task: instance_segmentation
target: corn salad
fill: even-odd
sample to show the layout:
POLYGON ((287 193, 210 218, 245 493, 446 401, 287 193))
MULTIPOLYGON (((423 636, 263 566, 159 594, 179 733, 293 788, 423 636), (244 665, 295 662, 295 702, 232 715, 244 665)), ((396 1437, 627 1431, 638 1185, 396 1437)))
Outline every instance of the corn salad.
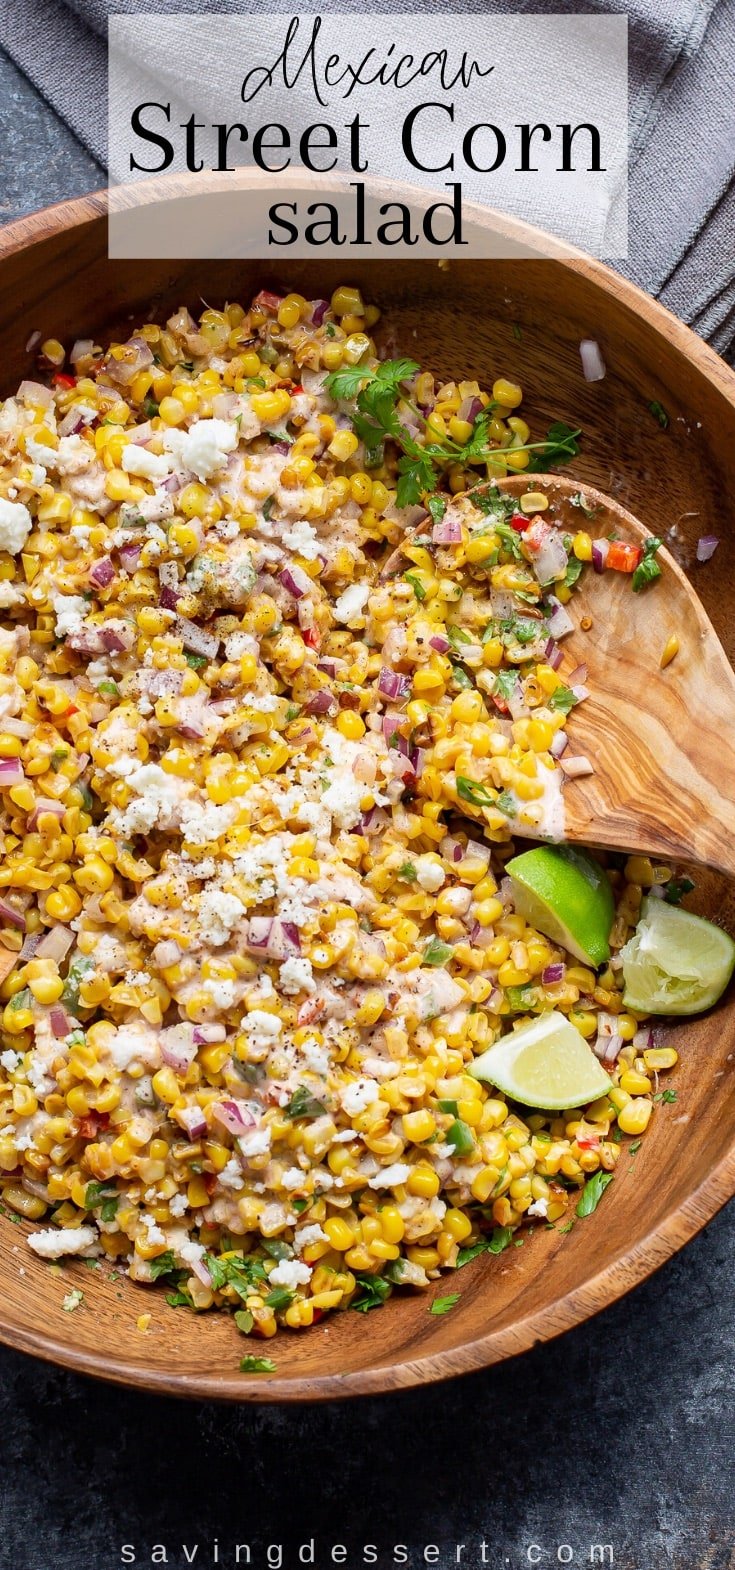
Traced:
MULTIPOLYGON (((565 955, 514 911, 505 869, 514 831, 558 831, 564 726, 584 688, 568 689, 558 674, 558 640, 571 625, 564 608, 591 543, 582 531, 572 540, 542 517, 547 499, 530 486, 517 509, 490 488, 469 499, 468 486, 528 464, 528 428, 517 414, 522 388, 498 377, 489 434, 496 457, 449 476, 445 510, 416 537, 414 515, 396 507, 396 457, 368 453, 324 379, 341 365, 377 365, 372 331, 380 313, 344 287, 328 302, 262 293, 251 304, 146 323, 125 343, 43 344, 40 378, 26 381, 0 411, 0 780, 4 855, 0 871, 0 1178, 5 1206, 36 1224, 29 1246, 44 1259, 75 1255, 112 1261, 140 1284, 165 1279, 175 1304, 235 1307, 240 1330, 262 1336, 311 1325, 329 1310, 380 1302, 397 1286, 424 1287, 500 1228, 503 1242, 529 1217, 561 1223, 590 1174, 614 1171, 622 1134, 638 1137, 650 1121, 657 1073, 676 1062, 623 1007, 616 959, 599 975, 565 955), (623 1039, 610 1093, 581 1113, 524 1115, 467 1073, 473 1058, 517 1022, 553 1006, 589 1040, 623 1039), (413 525, 400 570, 384 579, 380 567, 413 525)), ((406 407, 431 406, 433 427, 461 442, 491 398, 474 382, 439 385, 422 372, 405 391, 406 407)), ((614 953, 635 925, 642 889, 666 882, 671 872, 638 858, 610 869, 617 900, 614 953)))

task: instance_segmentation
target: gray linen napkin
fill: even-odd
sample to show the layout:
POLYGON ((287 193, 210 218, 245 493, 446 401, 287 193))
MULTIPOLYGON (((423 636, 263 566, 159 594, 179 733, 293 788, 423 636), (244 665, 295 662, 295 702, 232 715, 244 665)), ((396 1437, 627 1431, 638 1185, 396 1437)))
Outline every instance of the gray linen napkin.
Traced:
MULTIPOLYGON (((480 14, 620 11, 628 15, 630 87, 629 258, 617 268, 667 304, 724 353, 735 338, 735 0, 584 0, 462 0, 458 8, 480 14)), ((73 0, 5 0, 0 9, 0 44, 104 167, 106 159, 106 31, 108 14, 147 11, 256 13, 258 0, 73 0)), ((321 7, 310 4, 308 10, 347 12, 354 0, 330 0, 321 7)), ((293 0, 269 0, 261 9, 294 13, 293 0)), ((370 0, 373 10, 404 9, 401 0, 370 0)))

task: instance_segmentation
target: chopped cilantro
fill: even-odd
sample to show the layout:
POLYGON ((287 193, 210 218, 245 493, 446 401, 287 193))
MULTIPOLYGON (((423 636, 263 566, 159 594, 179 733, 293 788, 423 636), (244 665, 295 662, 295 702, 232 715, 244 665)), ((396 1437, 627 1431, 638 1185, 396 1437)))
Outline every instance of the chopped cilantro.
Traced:
POLYGON ((104 680, 98 684, 98 692, 103 695, 116 697, 119 696, 119 689, 115 681, 111 680, 104 680))
POLYGON ((251 1333, 254 1325, 254 1319, 253 1315, 250 1311, 246 1310, 237 1310, 234 1315, 234 1321, 236 1326, 240 1332, 247 1335, 251 1333))
POLYGON ((398 877, 408 882, 412 882, 416 881, 418 875, 414 863, 407 861, 402 864, 398 869, 398 877))
POLYGON ((654 1095, 652 1099, 655 1102, 659 1102, 667 1104, 673 1104, 677 1102, 678 1098, 678 1093, 674 1090, 668 1089, 654 1095))
POLYGON ((270 518, 272 509, 275 502, 275 495, 271 494, 265 500, 262 507, 262 515, 265 520, 269 520, 270 518))
POLYGON ((350 1307, 361 1312, 367 1312, 382 1305, 391 1293, 391 1283, 381 1276, 364 1275, 356 1273, 355 1278, 360 1295, 352 1299, 350 1307))
POLYGON ((146 398, 143 402, 142 407, 142 411, 147 419, 155 418, 159 413, 159 405, 153 398, 146 398))
POLYGON ((208 664, 208 660, 206 656, 189 652, 185 656, 187 664, 195 670, 199 669, 208 664))
POLYGON ((288 1119, 305 1118, 315 1118, 320 1116, 326 1111, 323 1103, 316 1099, 305 1086, 299 1086, 284 1110, 284 1114, 288 1119))
POLYGON ((632 1143, 628 1148, 628 1152, 630 1156, 635 1156, 641 1148, 642 1142, 640 1139, 632 1143))
POLYGON ((656 555, 662 544, 661 538, 653 537, 645 542, 642 558, 635 570, 632 577, 632 588, 634 592, 639 592, 649 583, 661 576, 661 569, 656 559, 656 555))
POLYGON ((171 1250, 167 1250, 150 1261, 150 1268, 151 1278, 154 1282, 162 1276, 169 1275, 177 1269, 175 1256, 171 1250))
POLYGON ((64 1312, 73 1312, 84 1302, 84 1294, 80 1288, 73 1288, 64 1298, 61 1306, 64 1312))
POLYGON ((277 1364, 269 1357, 265 1356, 260 1356, 248 1355, 241 1360, 240 1365, 240 1371, 246 1373, 271 1373, 276 1371, 277 1364))
POLYGON ((69 750, 63 747, 52 751, 50 758, 50 764, 53 771, 58 772, 61 766, 69 756, 69 750))
POLYGON ((274 1287, 266 1296, 264 1300, 265 1305, 276 1311, 282 1310, 288 1307, 294 1301, 294 1293, 283 1287, 274 1287))
POLYGON ((679 878, 673 878, 666 884, 665 889, 664 897, 667 902, 673 905, 678 905, 684 896, 692 891, 696 886, 694 881, 689 876, 683 876, 679 878))
POLYGON ((299 1198, 291 1201, 292 1208, 297 1215, 302 1214, 304 1210, 308 1208, 310 1201, 308 1198, 299 1198))
POLYGON ((561 712, 565 715, 568 715, 570 711, 579 701, 572 689, 565 685, 560 684, 549 697, 549 707, 554 710, 561 712))
POLYGON ((565 586, 570 588, 574 586, 578 580, 582 571, 583 563, 575 557, 571 557, 568 562, 564 580, 565 586))
POLYGON ((649 411, 657 421, 661 428, 665 430, 669 427, 670 419, 668 412, 660 401, 656 400, 650 400, 647 405, 649 411))
POLYGON ((192 1297, 185 1287, 179 1286, 173 1291, 165 1295, 166 1302, 171 1308, 184 1307, 193 1309, 194 1305, 192 1297))
POLYGON ((587 1217, 595 1211, 607 1186, 613 1181, 613 1174, 599 1169, 587 1182, 583 1189, 576 1208, 576 1215, 581 1218, 587 1217))
POLYGON ((445 498, 437 493, 428 498, 427 503, 428 510, 434 524, 439 524, 445 516, 447 503, 445 498))
POLYGON ((444 1315, 453 1309, 459 1300, 461 1295, 460 1293, 454 1293, 443 1297, 435 1298, 429 1308, 429 1312, 433 1315, 444 1315))
POLYGON ((511 1243, 513 1236, 513 1230, 508 1227, 495 1227, 490 1237, 484 1237, 477 1242, 459 1251, 457 1259, 457 1268, 460 1268, 484 1252, 489 1252, 497 1255, 504 1251, 511 1243))

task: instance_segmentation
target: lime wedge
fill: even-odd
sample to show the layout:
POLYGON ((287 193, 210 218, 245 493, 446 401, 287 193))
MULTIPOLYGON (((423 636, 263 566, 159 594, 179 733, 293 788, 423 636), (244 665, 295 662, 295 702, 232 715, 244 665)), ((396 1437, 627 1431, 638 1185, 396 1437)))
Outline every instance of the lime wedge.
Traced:
POLYGON ((510 860, 505 868, 512 881, 516 910, 534 927, 586 964, 598 967, 611 957, 608 939, 614 916, 614 903, 611 885, 605 872, 594 858, 584 852, 568 846, 540 846, 510 860))
POLYGON ((601 1064, 579 1031, 560 1013, 550 1010, 501 1038, 473 1062, 469 1070, 474 1077, 490 1082, 505 1095, 527 1106, 548 1110, 563 1110, 592 1102, 608 1090, 612 1084, 601 1064))
POLYGON ((735 943, 722 929, 690 912, 650 896, 643 899, 640 918, 636 931, 622 950, 625 1006, 638 1013, 669 1015, 689 1015, 708 1009, 718 1000, 728 983, 735 967, 735 943))

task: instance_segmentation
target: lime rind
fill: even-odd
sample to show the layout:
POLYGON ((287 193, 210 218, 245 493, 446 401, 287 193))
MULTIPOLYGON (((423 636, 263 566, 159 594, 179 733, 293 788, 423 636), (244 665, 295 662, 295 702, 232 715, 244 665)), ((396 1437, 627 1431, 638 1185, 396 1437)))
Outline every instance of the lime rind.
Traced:
POLYGON ((720 928, 699 916, 648 895, 642 902, 640 920, 635 932, 622 951, 625 1006, 637 1014, 691 1015, 712 1007, 723 993, 735 970, 735 942, 720 928))
POLYGON ((614 917, 614 903, 612 887, 605 871, 592 856, 571 846, 540 846, 511 859, 505 868, 513 884, 515 909, 533 926, 584 963, 596 968, 610 959, 609 935, 614 917))

